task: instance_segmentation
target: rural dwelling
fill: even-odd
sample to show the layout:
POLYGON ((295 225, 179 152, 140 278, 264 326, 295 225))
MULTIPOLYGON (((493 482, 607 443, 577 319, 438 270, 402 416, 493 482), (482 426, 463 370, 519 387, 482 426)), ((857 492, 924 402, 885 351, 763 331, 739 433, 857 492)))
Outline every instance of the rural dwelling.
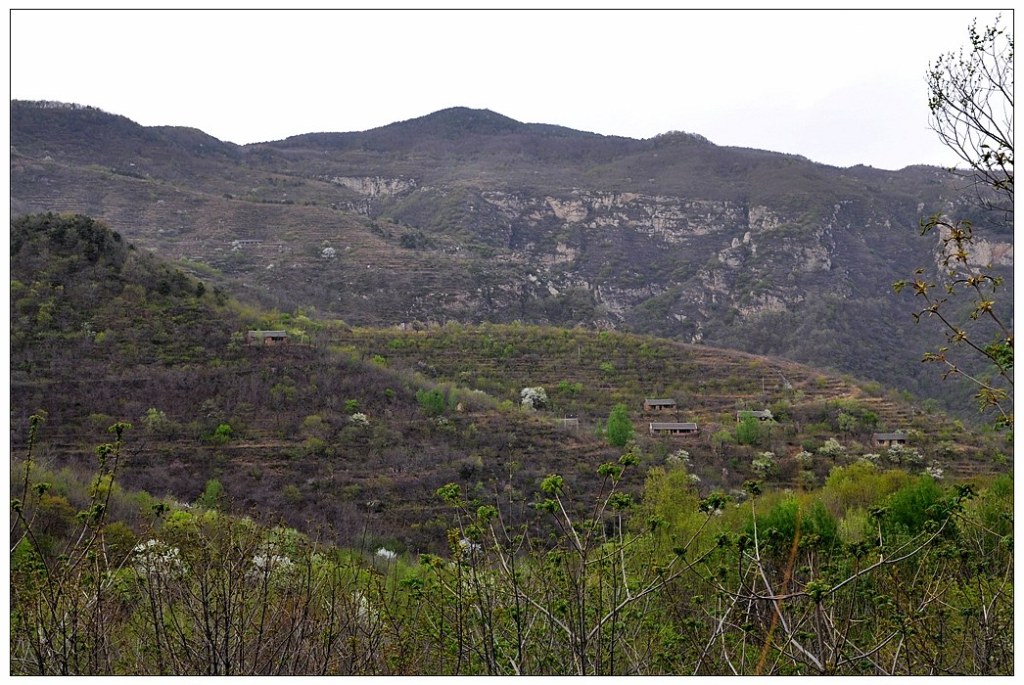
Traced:
POLYGON ((650 428, 650 433, 653 435, 659 434, 678 435, 694 435, 698 433, 698 428, 696 423, 654 422, 653 422, 649 424, 650 428))
POLYGON ((644 401, 643 408, 644 412, 657 412, 676 409, 676 401, 673 399, 645 399, 644 401))
POLYGON ((247 336, 247 342, 249 345, 266 346, 270 346, 283 344, 287 342, 287 332, 282 330, 272 331, 249 330, 247 336))
POLYGON ((759 421, 765 422, 773 420, 773 416, 770 410, 742 410, 737 412, 736 419, 738 423, 741 422, 747 418, 755 418, 759 421))
POLYGON ((905 445, 907 441, 907 437, 905 433, 898 431, 897 432, 885 433, 873 433, 873 441, 876 446, 883 447, 891 447, 895 445, 905 445))

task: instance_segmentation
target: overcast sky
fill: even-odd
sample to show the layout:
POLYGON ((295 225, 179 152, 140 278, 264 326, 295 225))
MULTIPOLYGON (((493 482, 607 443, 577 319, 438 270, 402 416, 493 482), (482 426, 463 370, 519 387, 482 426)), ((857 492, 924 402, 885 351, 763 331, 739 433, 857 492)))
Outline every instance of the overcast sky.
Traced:
MULTIPOLYGON (((365 130, 455 106, 490 109, 523 122, 555 124, 603 134, 645 138, 672 130, 699 133, 715 143, 800 154, 819 162, 845 167, 860 163, 893 170, 916 162, 947 166, 957 162, 929 129, 925 75, 930 60, 966 45, 969 22, 992 23, 996 10, 678 10, 456 11, 362 10, 325 11, 193 10, 13 10, 10 14, 11 99, 56 100, 94 106, 146 125, 189 125, 223 140, 244 144, 311 132, 365 130)), ((1004 11, 1003 23, 1012 27, 1012 10, 1004 11)))

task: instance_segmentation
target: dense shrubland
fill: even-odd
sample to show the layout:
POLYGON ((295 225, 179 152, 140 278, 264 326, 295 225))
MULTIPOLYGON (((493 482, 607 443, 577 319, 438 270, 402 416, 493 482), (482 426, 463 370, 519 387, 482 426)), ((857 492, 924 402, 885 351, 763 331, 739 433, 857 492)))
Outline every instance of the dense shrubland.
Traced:
POLYGON ((205 506, 187 507, 118 488, 118 462, 132 433, 124 423, 112 426, 114 441, 96 448, 96 473, 87 483, 42 467, 34 461, 33 446, 44 417, 32 417, 28 452, 12 466, 11 665, 15 674, 676 674, 1012 674, 1013 481, 1007 476, 950 484, 861 462, 833 469, 823 487, 807 492, 768 490, 749 480, 742 496, 701 495, 686 468, 685 452, 649 471, 639 497, 622 490, 623 475, 640 464, 635 447, 596 470, 601 485, 593 495, 575 494, 561 475, 546 476, 536 493, 510 489, 479 498, 455 482, 439 488, 435 496, 448 507, 446 554, 401 554, 385 547, 359 552, 324 544, 290 527, 261 525, 205 506))

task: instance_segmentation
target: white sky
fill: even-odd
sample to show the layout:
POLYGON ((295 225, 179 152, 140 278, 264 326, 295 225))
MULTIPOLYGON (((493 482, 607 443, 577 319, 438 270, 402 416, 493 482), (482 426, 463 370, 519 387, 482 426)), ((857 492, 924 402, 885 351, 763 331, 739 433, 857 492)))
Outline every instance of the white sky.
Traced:
MULTIPOLYGON (((967 27, 975 16, 982 27, 999 13, 995 10, 451 10, 135 10, 14 9, 9 13, 11 99, 56 100, 94 106, 144 124, 194 126, 220 139, 242 144, 309 132, 365 130, 455 106, 490 109, 523 122, 546 123, 605 134, 644 138, 673 130, 700 133, 716 143, 800 154, 818 162, 846 166, 862 163, 893 170, 916 162, 948 166, 957 163, 929 128, 924 76, 930 60, 967 44, 967 27)), ((1012 26, 1012 10, 1006 9, 1002 24, 1012 26)))

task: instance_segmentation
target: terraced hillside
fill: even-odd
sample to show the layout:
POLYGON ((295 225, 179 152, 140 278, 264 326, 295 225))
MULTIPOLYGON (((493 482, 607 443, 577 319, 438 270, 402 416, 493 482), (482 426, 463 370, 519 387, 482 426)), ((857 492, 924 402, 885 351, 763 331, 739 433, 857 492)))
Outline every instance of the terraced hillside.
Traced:
POLYGON ((998 438, 977 435, 939 414, 916 411, 875 384, 859 384, 789 362, 631 334, 521 325, 449 325, 424 328, 351 328, 339 322, 253 308, 130 245, 123 237, 86 217, 42 215, 12 222, 12 274, 11 409, 13 451, 26 449, 30 415, 45 411, 47 419, 35 445, 35 457, 49 467, 92 472, 95 446, 115 420, 134 424, 118 477, 125 486, 188 503, 215 492, 222 507, 309 530, 351 546, 387 544, 407 550, 443 547, 448 524, 435 491, 446 482, 460 482, 477 502, 512 501, 526 508, 546 476, 558 471, 583 507, 600 486, 597 467, 621 456, 601 429, 615 404, 627 406, 642 467, 624 485, 638 493, 646 470, 686 450, 702 490, 734 489, 753 476, 791 488, 820 483, 834 465, 882 451, 870 444, 873 431, 903 429, 923 460, 913 466, 974 473, 1005 469, 998 438), (771 409, 776 421, 743 435, 737 410, 771 409), (652 420, 698 423, 696 435, 650 435, 652 420), (248 345, 248 330, 284 330, 288 342, 276 346, 248 345), (522 389, 543 386, 549 403, 533 411, 520 406, 522 389), (644 398, 674 398, 677 408, 656 417, 641 412, 644 398), (760 474, 753 461, 770 450, 777 467, 760 474), (840 440, 842 450, 823 451, 830 438, 840 440))
MULTIPOLYGON (((745 461, 766 448, 784 459, 806 450, 815 451, 829 438, 838 439, 851 455, 881 451, 872 439, 876 432, 907 431, 913 444, 945 468, 964 473, 992 472, 1003 468, 994 458, 1000 441, 983 439, 946 415, 917 407, 877 383, 836 376, 783 360, 628 334, 514 325, 448 326, 423 329, 351 329, 336 340, 393 367, 420 372, 430 378, 482 391, 510 405, 518 405, 522 388, 544 386, 550 402, 543 414, 557 426, 567 417, 577 418, 580 432, 598 434, 612 407, 619 402, 628 406, 638 440, 647 454, 663 456, 681 445, 698 458, 711 482, 734 486, 751 471, 745 461), (754 445, 732 444, 740 411, 770 409, 775 420, 754 445), (650 421, 696 422, 700 428, 698 435, 666 438, 649 436, 650 421), (674 399, 674 409, 653 413, 643 411, 645 398, 674 399), (721 468, 730 467, 739 472, 722 483, 721 468)), ((830 465, 824 461, 815 466, 823 475, 830 465)))

